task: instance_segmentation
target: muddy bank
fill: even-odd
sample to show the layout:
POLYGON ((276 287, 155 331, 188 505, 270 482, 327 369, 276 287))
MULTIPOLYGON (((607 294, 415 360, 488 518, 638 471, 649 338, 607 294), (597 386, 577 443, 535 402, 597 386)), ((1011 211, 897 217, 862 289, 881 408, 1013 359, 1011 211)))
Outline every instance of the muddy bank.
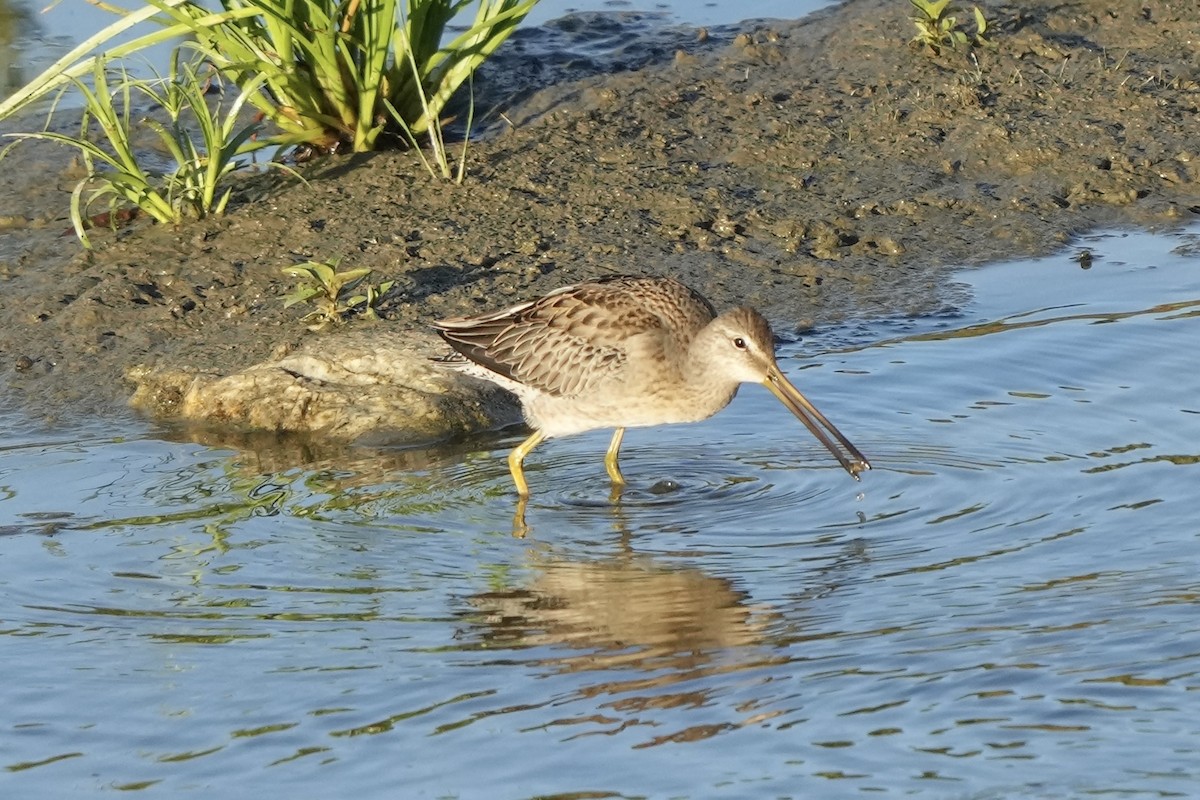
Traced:
MULTIPOLYGON (((356 416, 355 396, 378 407, 381 394, 430 390, 423 372, 398 388, 386 355, 375 357, 379 373, 342 369, 371 340, 415 364, 437 348, 424 327, 433 318, 484 310, 597 275, 626 272, 675 275, 724 306, 743 301, 761 307, 785 336, 849 317, 930 313, 946 304, 945 267, 1055 250, 1074 233, 1099 225, 1185 223, 1200 213, 1200 142, 1194 125, 1200 100, 1199 13, 1184 3, 1114 4, 1092 0, 985 5, 997 47, 932 56, 910 48, 907 2, 862 0, 802 22, 759 22, 706 32, 672 31, 637 70, 548 83, 543 72, 495 64, 495 75, 526 76, 527 85, 501 87, 519 99, 492 118, 492 136, 468 151, 468 179, 461 187, 429 178, 411 154, 389 153, 333 158, 305 167, 307 187, 273 174, 244 184, 228 216, 176 229, 143 225, 96 237, 97 250, 81 254, 72 238, 60 236, 75 172, 61 151, 29 148, 19 170, 0 166, 0 384, 5 402, 42 417, 121 410, 135 393, 145 412, 265 429, 303 427, 353 439, 365 431, 327 420, 322 381, 338 399, 337 420, 356 416), (295 284, 279 270, 300 261, 338 258, 342 268, 371 266, 375 281, 395 281, 382 305, 383 323, 355 320, 335 332, 310 333, 281 299, 295 284), (289 417, 262 413, 286 393, 309 391, 289 417), (222 379, 263 390, 230 402, 222 379), (256 364, 300 356, 305 369, 256 364)), ((446 430, 469 430, 511 418, 512 408, 478 393, 466 396, 446 430)), ((406 436, 382 416, 375 430, 406 436)), ((528 62, 516 46, 509 66, 528 62)), ((409 435, 425 440, 437 427, 409 435)))

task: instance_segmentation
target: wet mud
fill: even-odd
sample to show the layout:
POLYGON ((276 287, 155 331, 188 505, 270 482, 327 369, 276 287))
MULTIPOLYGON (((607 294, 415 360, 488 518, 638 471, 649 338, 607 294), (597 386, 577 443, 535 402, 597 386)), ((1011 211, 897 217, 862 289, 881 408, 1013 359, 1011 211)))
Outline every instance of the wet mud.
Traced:
POLYGON ((405 405, 365 426, 347 423, 382 394, 416 391, 435 397, 461 396, 463 406, 446 411, 445 433, 511 421, 514 409, 485 392, 438 388, 425 359, 441 350, 426 325, 435 318, 492 309, 570 283, 612 273, 666 274, 689 283, 722 307, 744 302, 761 308, 785 339, 843 320, 934 313, 961 301, 948 281, 948 268, 1047 252, 1096 225, 1182 225, 1200 214, 1199 62, 1200 16, 1192 2, 1074 0, 984 4, 996 46, 931 54, 910 46, 909 4, 898 0, 854 0, 804 21, 753 21, 709 31, 659 28, 651 17, 596 14, 521 35, 481 77, 476 90, 494 104, 467 156, 467 179, 461 186, 429 177, 411 152, 330 157, 302 167, 307 186, 274 172, 241 183, 227 215, 177 228, 138 223, 115 233, 95 233, 96 250, 81 252, 69 229, 66 208, 80 168, 53 146, 27 146, 0 165, 0 393, 5 404, 39 418, 122 413, 133 396, 141 413, 241 428, 314 431, 346 439, 391 431, 401 440, 437 437, 439 422, 404 433, 404 415, 431 419, 405 405), (280 270, 299 262, 334 258, 342 268, 371 267, 373 282, 395 281, 379 306, 384 321, 356 319, 331 330, 312 332, 282 299, 296 284, 280 270), (588 26, 604 26, 612 40, 646 44, 609 49, 610 58, 574 49, 595 38, 588 26), (270 413, 300 383, 289 413, 270 413))

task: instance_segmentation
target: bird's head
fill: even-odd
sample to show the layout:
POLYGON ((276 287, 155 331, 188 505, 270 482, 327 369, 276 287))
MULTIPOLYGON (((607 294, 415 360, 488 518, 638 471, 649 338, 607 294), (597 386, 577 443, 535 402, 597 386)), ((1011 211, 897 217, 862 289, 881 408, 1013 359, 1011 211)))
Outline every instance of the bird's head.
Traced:
POLYGON ((709 369, 716 371, 721 377, 740 383, 764 383, 773 372, 778 372, 774 350, 774 336, 768 323, 756 310, 746 307, 740 307, 724 313, 712 320, 703 333, 704 343, 709 369))
POLYGON ((775 358, 773 333, 767 321, 754 309, 742 307, 724 313, 712 320, 695 343, 704 353, 704 368, 715 373, 710 377, 740 383, 761 383, 775 395, 839 461, 849 474, 857 479, 859 473, 871 468, 865 457, 781 372, 775 358))

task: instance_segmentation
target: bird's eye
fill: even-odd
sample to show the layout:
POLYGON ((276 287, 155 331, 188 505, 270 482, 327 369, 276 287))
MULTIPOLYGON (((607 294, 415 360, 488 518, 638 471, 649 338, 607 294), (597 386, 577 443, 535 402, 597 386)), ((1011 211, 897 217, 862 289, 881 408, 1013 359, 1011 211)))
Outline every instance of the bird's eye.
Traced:
POLYGON ((745 339, 741 337, 737 337, 733 339, 733 345, 738 349, 743 350, 747 348, 747 343, 745 339))

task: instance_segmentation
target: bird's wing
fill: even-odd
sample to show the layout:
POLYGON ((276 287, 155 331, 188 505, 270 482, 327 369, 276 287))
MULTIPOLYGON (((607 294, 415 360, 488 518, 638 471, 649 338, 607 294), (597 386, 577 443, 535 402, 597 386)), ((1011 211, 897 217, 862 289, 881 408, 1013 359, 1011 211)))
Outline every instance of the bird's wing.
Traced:
POLYGON ((626 363, 630 340, 664 335, 665 322, 648 295, 645 280, 617 277, 593 283, 564 287, 536 300, 502 311, 475 317, 444 320, 433 325, 460 355, 506 378, 556 396, 576 396, 616 375, 626 363))

